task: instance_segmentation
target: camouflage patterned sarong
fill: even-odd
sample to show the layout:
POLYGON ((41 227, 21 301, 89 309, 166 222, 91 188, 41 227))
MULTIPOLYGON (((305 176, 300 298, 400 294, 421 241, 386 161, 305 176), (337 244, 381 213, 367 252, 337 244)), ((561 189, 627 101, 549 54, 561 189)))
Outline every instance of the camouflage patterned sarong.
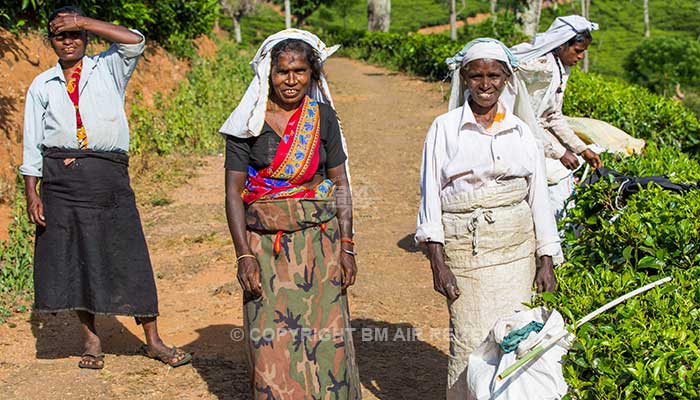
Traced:
POLYGON ((317 399, 340 400, 361 398, 358 372, 356 367, 346 294, 341 291, 341 268, 339 263, 340 233, 336 214, 335 199, 290 199, 257 201, 247 207, 246 216, 249 244, 260 265, 263 296, 258 299, 246 299, 244 306, 244 320, 248 347, 253 395, 255 400, 317 399), (275 254, 275 241, 278 241, 279 254, 275 254))

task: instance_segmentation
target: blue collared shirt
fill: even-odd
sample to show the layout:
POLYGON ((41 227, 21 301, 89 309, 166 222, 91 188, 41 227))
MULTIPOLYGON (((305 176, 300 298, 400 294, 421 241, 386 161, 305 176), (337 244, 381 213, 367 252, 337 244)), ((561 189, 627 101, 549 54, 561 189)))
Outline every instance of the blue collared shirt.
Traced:
MULTIPOLYGON (((79 107, 83 125, 86 129, 89 149, 105 151, 129 151, 129 129, 124 106, 125 91, 129 80, 145 47, 145 39, 139 31, 133 31, 143 37, 139 44, 128 44, 114 43, 105 51, 94 56, 84 56, 79 87, 79 107)), ((53 147, 72 149, 79 149, 76 133, 76 115, 74 106, 67 93, 66 82, 61 66, 58 62, 55 67, 42 73, 35 78, 28 90, 25 107, 23 153, 23 164, 19 167, 22 175, 42 177, 42 153, 44 148, 53 147)))

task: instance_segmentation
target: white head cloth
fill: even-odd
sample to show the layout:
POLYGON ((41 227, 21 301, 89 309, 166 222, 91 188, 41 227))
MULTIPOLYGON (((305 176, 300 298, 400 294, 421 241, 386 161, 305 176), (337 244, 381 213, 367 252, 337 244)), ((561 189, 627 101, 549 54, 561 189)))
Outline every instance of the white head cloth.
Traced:
MULTIPOLYGON (((220 133, 241 138, 248 138, 260 135, 264 123, 269 91, 269 77, 271 69, 271 50, 277 44, 286 39, 295 39, 303 41, 310 45, 317 53, 322 63, 338 49, 339 45, 328 47, 315 35, 307 31, 296 29, 288 29, 276 33, 268 37, 262 44, 250 64, 255 74, 246 92, 238 105, 233 111, 220 129, 220 133)), ((319 82, 311 82, 307 91, 308 96, 319 102, 328 104, 333 108, 333 103, 325 76, 321 74, 319 82)))
POLYGON ((447 110, 452 110, 463 105, 466 99, 465 94, 466 87, 460 75, 460 68, 468 64, 469 62, 481 59, 491 59, 501 61, 506 64, 511 74, 508 85, 514 85, 514 70, 518 65, 517 60, 503 43, 495 39, 489 38, 478 38, 466 44, 463 49, 454 56, 445 60, 452 73, 452 79, 451 92, 447 110))
POLYGON ((487 38, 479 38, 470 42, 458 53, 453 57, 445 60, 449 67, 453 71, 451 93, 447 109, 452 110, 463 105, 467 95, 465 85, 462 81, 459 71, 461 67, 472 61, 480 59, 492 59, 504 62, 511 72, 511 76, 499 100, 515 115, 527 124, 535 138, 539 148, 543 151, 544 140, 530 103, 528 92, 523 83, 515 73, 519 65, 517 58, 503 43, 495 39, 487 38))
POLYGON ((515 46, 511 49, 513 53, 521 63, 544 55, 564 44, 578 34, 586 31, 590 32, 599 28, 597 24, 589 21, 585 18, 578 15, 569 15, 571 16, 557 17, 546 32, 537 34, 530 43, 523 43, 515 46))

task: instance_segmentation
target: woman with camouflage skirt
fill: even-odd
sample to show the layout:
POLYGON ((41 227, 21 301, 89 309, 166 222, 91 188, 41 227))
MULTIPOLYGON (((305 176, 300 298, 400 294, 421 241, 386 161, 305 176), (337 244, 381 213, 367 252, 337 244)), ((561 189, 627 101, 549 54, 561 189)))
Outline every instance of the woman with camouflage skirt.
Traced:
POLYGON ((352 205, 346 169, 346 154, 344 141, 321 65, 338 47, 328 48, 314 35, 305 31, 289 29, 268 37, 251 63, 256 75, 240 103, 220 130, 227 136, 226 155, 226 206, 228 222, 236 250, 239 282, 244 290, 244 320, 250 364, 253 399, 360 399, 360 391, 349 319, 346 290, 355 280, 356 271, 352 223, 352 205))

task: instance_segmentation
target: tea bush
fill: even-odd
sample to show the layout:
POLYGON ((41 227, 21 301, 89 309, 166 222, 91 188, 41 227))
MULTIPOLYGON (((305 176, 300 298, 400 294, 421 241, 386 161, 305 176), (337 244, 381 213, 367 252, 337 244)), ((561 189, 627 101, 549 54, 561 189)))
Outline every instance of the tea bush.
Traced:
POLYGON ((429 35, 374 32, 366 32, 355 30, 330 29, 326 31, 325 37, 328 43, 339 44, 353 48, 353 54, 358 58, 404 71, 416 75, 420 75, 432 80, 441 80, 448 76, 449 72, 444 60, 457 52, 469 41, 478 37, 489 36, 498 38, 508 45, 516 44, 527 39, 512 23, 512 19, 500 18, 495 26, 489 21, 467 27, 461 31, 458 41, 451 41, 448 36, 440 34, 429 35))
MULTIPOLYGON (((623 204, 617 198, 618 185, 605 179, 576 193, 576 206, 562 223, 566 233, 562 243, 567 260, 557 271, 559 290, 554 294, 543 294, 536 303, 560 310, 568 321, 574 322, 609 301, 661 277, 671 275, 675 280, 662 287, 630 300, 578 329, 576 341, 564 362, 564 375, 571 388, 569 397, 579 399, 668 398, 687 399, 700 397, 700 350, 698 346, 700 325, 700 190, 674 194, 652 186, 632 196, 623 204)), ((574 71, 568 87, 564 110, 567 115, 592 117, 606 121, 648 141, 644 156, 619 159, 604 155, 606 166, 629 175, 667 175, 675 182, 697 182, 700 178, 700 163, 698 159, 700 128, 697 116, 677 102, 654 94, 643 88, 597 75, 574 71)), ((456 43, 437 38, 424 38, 419 35, 369 34, 356 41, 354 56, 433 79, 442 78, 446 73, 444 59, 457 51, 468 38, 456 43)))
MULTIPOLYGON (((564 373, 573 395, 580 399, 658 398, 696 399, 700 393, 700 350, 697 345, 700 328, 700 240, 700 189, 679 195, 651 186, 630 197, 624 205, 617 200, 618 184, 603 180, 575 195, 576 206, 563 223, 567 226, 563 244, 567 262, 557 270, 559 288, 556 294, 543 296, 543 303, 560 311, 570 321, 575 321, 608 301, 664 276, 673 276, 674 280, 662 287, 630 300, 578 329, 576 342, 566 358, 564 373)), ((608 166, 630 175, 667 175, 676 182, 697 182, 700 178, 700 162, 674 148, 661 148, 651 145, 644 156, 619 160, 608 157, 604 160, 608 166)))
MULTIPOLYGON (((449 23, 449 3, 441 0, 391 0, 391 17, 390 32, 405 33, 415 31, 423 27, 449 23)), ((322 5, 308 20, 308 24, 314 28, 345 28, 361 30, 367 30, 367 2, 356 0, 354 4, 348 11, 344 19, 338 3, 332 2, 327 5, 322 5)), ((458 20, 481 12, 489 12, 489 0, 472 0, 463 5, 458 2, 458 20)))
POLYGON ((567 88, 564 107, 564 113, 568 115, 590 117, 606 121, 634 136, 669 146, 677 146, 692 154, 697 154, 700 149, 700 121, 697 115, 676 101, 650 93, 647 89, 611 78, 591 73, 587 74, 574 70, 567 88))
POLYGON ((362 59, 375 63, 385 65, 414 74, 425 76, 430 79, 441 79, 448 75, 448 70, 445 64, 445 59, 461 49, 460 45, 455 42, 451 42, 448 37, 441 35, 422 35, 418 34, 410 35, 395 33, 371 32, 362 37, 357 44, 358 56, 362 59))

